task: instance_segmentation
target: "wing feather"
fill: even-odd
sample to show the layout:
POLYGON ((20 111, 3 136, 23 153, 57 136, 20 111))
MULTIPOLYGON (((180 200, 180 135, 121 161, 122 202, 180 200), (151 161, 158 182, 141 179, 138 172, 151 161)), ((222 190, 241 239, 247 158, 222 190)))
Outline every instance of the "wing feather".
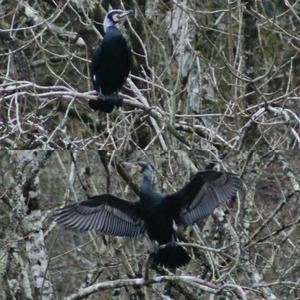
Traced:
POLYGON ((108 213, 105 209, 104 207, 104 215, 102 221, 102 226, 101 231, 102 229, 103 233, 107 233, 108 217, 108 213))
POLYGON ((119 198, 109 194, 105 194, 92 197, 85 201, 60 208, 55 210, 53 215, 57 223, 61 224, 69 228, 83 230, 98 230, 104 233, 119 236, 135 236, 144 233, 145 229, 143 220, 139 217, 139 207, 137 203, 133 203, 119 198))
POLYGON ((184 186, 181 190, 173 194, 165 196, 164 200, 168 208, 176 222, 178 224, 190 225, 209 216, 219 204, 233 197, 237 191, 239 191, 241 187, 241 181, 235 174, 231 173, 209 170, 202 172, 198 172, 189 183, 184 186))
POLYGON ((89 229, 90 228, 91 228, 95 226, 96 215, 94 213, 91 217, 91 221, 89 229))
POLYGON ((99 211, 99 213, 94 215, 96 216, 96 219, 95 230, 99 230, 99 231, 101 230, 101 226, 103 215, 103 211, 99 211))

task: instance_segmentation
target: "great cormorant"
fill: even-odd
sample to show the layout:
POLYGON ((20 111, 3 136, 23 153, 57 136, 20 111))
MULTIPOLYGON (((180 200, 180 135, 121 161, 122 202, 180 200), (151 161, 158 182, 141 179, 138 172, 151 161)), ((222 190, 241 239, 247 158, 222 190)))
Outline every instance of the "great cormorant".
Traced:
POLYGON ((176 244, 176 232, 173 225, 190 225, 209 216, 219 204, 233 197, 241 186, 241 181, 235 174, 210 170, 199 172, 181 189, 173 194, 163 195, 155 191, 153 186, 154 176, 154 170, 150 165, 142 161, 123 163, 123 165, 139 172, 143 174, 143 180, 140 189, 140 201, 136 202, 130 202, 109 194, 105 194, 92 197, 85 201, 70 205, 56 210, 54 215, 57 222, 70 228, 82 230, 98 230, 103 233, 118 236, 123 236, 134 237, 146 232, 151 240, 157 241, 160 246, 151 254, 155 263, 166 267, 173 268, 179 267, 189 262, 190 258, 188 254, 184 248, 176 244))
POLYGON ((120 107, 123 101, 118 94, 119 91, 125 82, 131 68, 132 58, 131 51, 116 24, 125 19, 133 11, 127 10, 113 9, 106 14, 103 25, 105 34, 103 39, 95 50, 93 56, 91 70, 92 80, 94 88, 99 94, 97 100, 89 100, 89 106, 93 109, 102 111, 108 113, 112 112, 114 106, 120 107))

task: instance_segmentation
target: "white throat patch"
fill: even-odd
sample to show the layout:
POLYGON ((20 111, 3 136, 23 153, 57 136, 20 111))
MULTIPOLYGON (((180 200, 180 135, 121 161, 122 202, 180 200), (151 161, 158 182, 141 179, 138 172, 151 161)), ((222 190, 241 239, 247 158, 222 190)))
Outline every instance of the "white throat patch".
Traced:
POLYGON ((106 14, 103 25, 104 31, 106 34, 108 27, 113 26, 116 24, 111 20, 109 19, 107 15, 106 14))

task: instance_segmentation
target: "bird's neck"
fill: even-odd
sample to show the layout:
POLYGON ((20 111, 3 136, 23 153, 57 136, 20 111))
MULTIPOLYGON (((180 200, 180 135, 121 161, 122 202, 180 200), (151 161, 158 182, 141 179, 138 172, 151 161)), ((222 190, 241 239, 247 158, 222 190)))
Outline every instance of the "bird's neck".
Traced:
POLYGON ((141 192, 148 192, 153 190, 153 178, 149 176, 145 175, 143 178, 143 181, 141 187, 141 192))
POLYGON ((107 31, 112 31, 117 29, 118 31, 118 28, 113 24, 109 25, 108 25, 105 30, 105 33, 109 32, 107 31))
POLYGON ((109 26, 106 30, 105 32, 105 36, 113 37, 114 36, 119 36, 121 33, 119 29, 114 25, 113 26, 109 26))
POLYGON ((105 34, 106 34, 110 31, 115 31, 119 32, 119 30, 118 25, 114 23, 108 19, 109 20, 105 21, 103 26, 105 34))
POLYGON ((107 15, 106 16, 104 20, 103 27, 105 33, 107 33, 108 28, 111 27, 115 27, 114 21, 113 23, 112 20, 109 19, 107 15))
POLYGON ((155 191, 153 181, 154 183, 154 174, 151 172, 144 174, 143 182, 140 189, 140 197, 142 204, 143 209, 148 212, 154 209, 160 205, 162 199, 161 194, 155 191))

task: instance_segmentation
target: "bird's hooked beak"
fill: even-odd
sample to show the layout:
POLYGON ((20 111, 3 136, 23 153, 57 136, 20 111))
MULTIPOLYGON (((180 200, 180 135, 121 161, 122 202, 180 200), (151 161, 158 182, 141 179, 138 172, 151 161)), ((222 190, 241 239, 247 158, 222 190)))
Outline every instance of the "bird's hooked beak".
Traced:
POLYGON ((133 10, 125 10, 117 16, 119 16, 119 19, 122 19, 129 15, 133 14, 133 10))
POLYGON ((137 162, 122 162, 121 164, 127 171, 129 173, 132 175, 134 175, 141 172, 142 168, 137 162))
POLYGON ((113 21, 116 23, 118 23, 126 19, 126 17, 130 15, 131 14, 133 14, 133 11, 131 10, 125 10, 121 12, 112 16, 113 21))

